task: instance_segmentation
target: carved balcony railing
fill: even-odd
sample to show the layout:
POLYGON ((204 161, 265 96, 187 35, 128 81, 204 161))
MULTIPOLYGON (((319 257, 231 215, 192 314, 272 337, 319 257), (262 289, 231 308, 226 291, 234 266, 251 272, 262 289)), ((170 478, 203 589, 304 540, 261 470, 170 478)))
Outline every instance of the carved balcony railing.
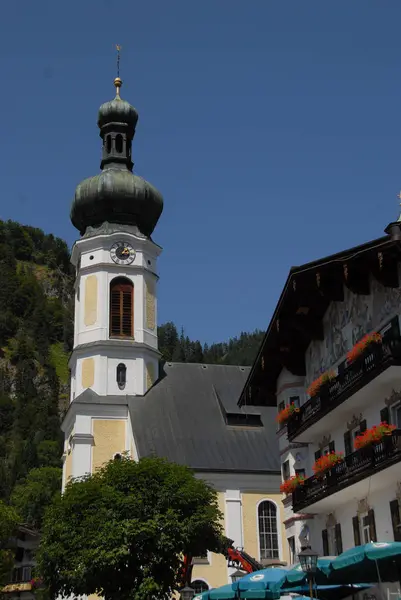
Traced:
POLYGON ((300 411, 292 415, 287 423, 288 439, 292 441, 314 423, 338 406, 348 398, 375 378, 389 367, 395 365, 401 365, 401 338, 398 329, 390 330, 381 344, 373 344, 359 357, 345 368, 332 380, 321 387, 319 393, 311 398, 301 406, 300 411))
POLYGON ((391 436, 386 436, 379 442, 360 449, 344 457, 343 461, 337 464, 324 475, 319 477, 313 476, 306 479, 304 484, 295 489, 292 495, 293 511, 298 512, 332 494, 339 491, 396 463, 401 460, 401 429, 393 430, 391 436))

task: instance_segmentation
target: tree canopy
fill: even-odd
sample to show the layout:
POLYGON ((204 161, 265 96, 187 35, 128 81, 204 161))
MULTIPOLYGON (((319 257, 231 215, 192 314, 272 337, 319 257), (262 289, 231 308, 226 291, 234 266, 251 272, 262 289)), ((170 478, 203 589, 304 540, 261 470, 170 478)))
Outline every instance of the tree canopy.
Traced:
POLYGON ((219 510, 216 491, 201 479, 197 479, 189 469, 155 457, 139 459, 138 463, 124 457, 120 460, 112 461, 95 474, 68 484, 63 496, 57 498, 46 513, 38 558, 40 571, 49 587, 50 595, 86 595, 97 593, 107 600, 142 600, 146 599, 167 600, 178 586, 183 554, 201 555, 208 551, 220 552, 226 544, 221 525, 222 515, 219 510))
POLYGON ((7 543, 9 539, 15 531, 18 524, 19 518, 14 508, 8 506, 0 500, 0 585, 7 583, 8 578, 14 559, 14 553, 6 547, 7 543))

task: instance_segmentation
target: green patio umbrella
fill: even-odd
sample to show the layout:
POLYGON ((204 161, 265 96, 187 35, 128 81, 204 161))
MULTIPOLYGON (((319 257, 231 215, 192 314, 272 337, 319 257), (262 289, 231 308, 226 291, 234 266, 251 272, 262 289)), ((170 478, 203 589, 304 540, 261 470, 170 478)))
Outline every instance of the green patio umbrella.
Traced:
POLYGON ((401 542, 383 542, 379 543, 374 542, 355 547, 347 550, 334 559, 331 564, 330 571, 330 583, 358 583, 362 581, 369 583, 380 583, 384 581, 390 582, 399 581, 401 577, 401 542))
MULTIPOLYGON (((291 588, 295 588, 303 584, 306 584, 308 580, 308 576, 302 569, 301 564, 297 564, 286 573, 282 580, 273 585, 270 586, 270 589, 276 591, 285 588, 288 592, 291 588)), ((319 585, 328 585, 329 583, 330 566, 335 557, 320 557, 317 562, 317 569, 315 574, 314 572, 314 584, 319 585)))
POLYGON ((280 592, 272 592, 266 589, 254 589, 242 590, 234 589, 234 584, 227 584, 227 585, 207 591, 195 596, 193 600, 219 600, 246 599, 251 598, 263 600, 280 600, 280 592))
MULTIPOLYGON (((350 584, 346 585, 336 584, 330 585, 317 585, 313 587, 314 594, 321 600, 342 600, 342 599, 355 594, 363 590, 370 588, 372 584, 350 584)), ((289 593, 294 594, 296 593, 308 595, 309 593, 309 585, 301 585, 291 588, 281 588, 281 594, 285 594, 289 593)))

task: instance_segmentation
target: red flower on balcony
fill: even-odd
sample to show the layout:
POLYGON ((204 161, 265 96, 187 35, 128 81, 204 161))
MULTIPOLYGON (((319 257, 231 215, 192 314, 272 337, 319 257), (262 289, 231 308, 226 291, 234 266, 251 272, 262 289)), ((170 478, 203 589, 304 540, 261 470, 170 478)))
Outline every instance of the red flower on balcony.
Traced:
POLYGON ((280 491, 285 494, 289 494, 293 492, 298 486, 303 485, 305 481, 305 477, 298 475, 294 475, 280 485, 280 491))
POLYGON ((33 589, 37 589, 42 586, 43 582, 43 580, 39 578, 33 578, 32 580, 31 578, 30 584, 32 588, 33 589))
POLYGON ((334 451, 320 457, 320 458, 316 460, 313 466, 313 470, 316 476, 318 477, 323 475, 329 470, 337 464, 343 461, 343 453, 338 453, 334 451))
POLYGON ((370 345, 382 343, 382 337, 380 333, 374 332, 365 335, 360 341, 356 343, 353 347, 347 354, 347 358, 348 364, 352 362, 364 352, 370 345))
POLYGON ((323 385, 331 381, 336 377, 335 372, 331 370, 326 372, 321 375, 315 380, 313 381, 307 389, 307 394, 311 397, 317 395, 323 385))
POLYGON ((279 424, 285 424, 291 416, 295 413, 299 412, 301 410, 293 403, 286 405, 280 412, 279 412, 276 418, 279 424))
POLYGON ((376 425, 371 428, 366 430, 356 437, 354 444, 356 450, 367 446, 371 444, 379 442, 385 437, 391 435, 397 426, 389 424, 385 422, 382 422, 378 425, 376 425))

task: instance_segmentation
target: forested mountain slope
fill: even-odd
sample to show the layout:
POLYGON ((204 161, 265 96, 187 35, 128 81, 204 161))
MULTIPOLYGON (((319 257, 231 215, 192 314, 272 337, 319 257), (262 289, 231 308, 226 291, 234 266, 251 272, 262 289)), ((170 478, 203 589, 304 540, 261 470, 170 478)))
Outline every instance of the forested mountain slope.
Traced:
MULTIPOLYGON (((64 241, 51 235, 46 235, 42 230, 10 221, 0 221, 0 500, 13 503, 26 523, 40 527, 43 508, 53 494, 60 491, 62 443, 60 424, 68 403, 68 389, 69 381, 68 358, 73 342, 73 292, 74 272, 69 261, 69 249, 64 241)), ((159 346, 165 360, 169 361, 251 365, 263 336, 263 332, 243 333, 237 338, 208 346, 189 339, 181 329, 180 335, 174 323, 169 322, 159 327, 159 346)))

